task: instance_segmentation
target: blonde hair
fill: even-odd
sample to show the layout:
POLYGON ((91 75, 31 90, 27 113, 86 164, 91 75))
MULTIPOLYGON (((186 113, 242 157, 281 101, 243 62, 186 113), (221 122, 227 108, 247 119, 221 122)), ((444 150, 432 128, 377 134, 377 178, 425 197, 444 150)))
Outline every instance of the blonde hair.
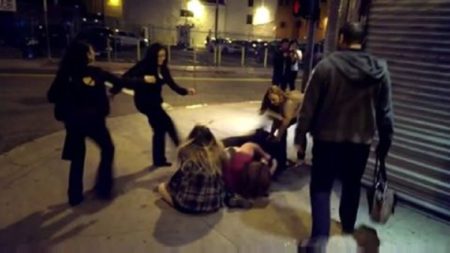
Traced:
POLYGON ((191 131, 186 142, 181 145, 178 152, 178 157, 180 164, 182 164, 189 161, 193 163, 197 169, 202 170, 208 173, 215 174, 221 174, 222 168, 224 161, 225 157, 225 153, 223 145, 220 141, 217 140, 208 127, 201 125, 196 125, 191 131))
POLYGON ((280 108, 273 105, 272 104, 270 101, 269 96, 272 94, 278 95, 281 99, 286 100, 287 96, 286 94, 280 87, 276 86, 272 85, 274 86, 269 87, 266 92, 263 98, 260 109, 260 114, 264 114, 267 110, 279 111, 280 108))

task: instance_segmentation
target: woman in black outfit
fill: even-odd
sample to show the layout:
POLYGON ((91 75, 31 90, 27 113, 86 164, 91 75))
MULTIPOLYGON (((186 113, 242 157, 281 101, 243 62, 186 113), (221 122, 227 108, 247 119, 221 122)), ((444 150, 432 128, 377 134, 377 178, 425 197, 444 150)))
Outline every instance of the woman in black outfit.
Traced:
POLYGON ((88 65, 95 60, 95 53, 90 45, 82 42, 76 41, 68 48, 61 62, 56 77, 51 86, 47 95, 49 102, 55 104, 55 118, 64 123, 66 130, 66 136, 63 150, 62 159, 71 161, 70 169, 68 193, 69 202, 72 206, 80 204, 83 200, 83 175, 85 155, 85 140, 87 136, 91 139, 101 148, 101 161, 99 165, 95 189, 97 196, 103 199, 107 199, 111 197, 113 178, 112 166, 114 157, 114 146, 105 120, 110 110, 108 96, 106 92, 105 82, 107 81, 113 84, 113 88, 109 90, 110 95, 117 94, 123 86, 122 80, 115 76, 97 67, 88 65))
POLYGON ((197 92, 192 88, 187 89, 179 86, 173 80, 167 65, 167 49, 159 43, 155 43, 150 46, 144 59, 138 63, 125 73, 123 77, 136 82, 134 89, 135 93, 134 99, 136 107, 140 112, 147 116, 149 123, 153 130, 153 166, 160 167, 172 165, 166 160, 165 153, 165 136, 167 132, 176 146, 180 145, 180 140, 172 120, 162 107, 163 100, 161 94, 163 85, 168 84, 171 89, 181 95, 193 95, 197 92))

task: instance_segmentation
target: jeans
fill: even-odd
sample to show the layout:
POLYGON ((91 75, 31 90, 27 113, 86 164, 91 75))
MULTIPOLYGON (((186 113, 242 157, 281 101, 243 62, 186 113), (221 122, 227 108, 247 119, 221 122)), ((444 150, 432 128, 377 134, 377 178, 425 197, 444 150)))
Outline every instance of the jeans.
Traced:
POLYGON ((362 144, 329 142, 315 140, 313 150, 313 163, 311 171, 310 194, 312 217, 313 223, 312 227, 311 238, 328 237, 330 228, 330 195, 335 178, 342 180, 342 188, 340 202, 339 213, 343 231, 345 233, 352 233, 355 225, 359 204, 361 183, 361 179, 365 169, 370 149, 370 145, 362 144))

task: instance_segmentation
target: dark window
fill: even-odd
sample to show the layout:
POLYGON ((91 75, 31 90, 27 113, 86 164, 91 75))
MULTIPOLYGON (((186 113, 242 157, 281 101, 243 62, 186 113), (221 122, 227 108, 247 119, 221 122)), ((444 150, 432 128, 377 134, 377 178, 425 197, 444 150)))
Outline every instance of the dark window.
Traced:
POLYGON ((278 0, 278 6, 282 6, 284 1, 285 0, 278 0))
POLYGON ((248 7, 253 7, 254 5, 254 0, 248 0, 248 7))
MULTIPOLYGON (((202 0, 203 2, 211 4, 216 4, 216 0, 202 0)), ((225 3, 226 5, 225 0, 219 0, 219 4, 221 5, 225 5, 225 3)))
POLYGON ((247 15, 247 22, 245 23, 249 24, 253 24, 253 15, 249 14, 251 15, 247 15))
POLYGON ((296 23, 296 27, 299 28, 303 27, 302 26, 302 21, 300 20, 299 19, 296 23))
POLYGON ((286 26, 286 22, 282 21, 280 23, 280 28, 285 28, 286 26))

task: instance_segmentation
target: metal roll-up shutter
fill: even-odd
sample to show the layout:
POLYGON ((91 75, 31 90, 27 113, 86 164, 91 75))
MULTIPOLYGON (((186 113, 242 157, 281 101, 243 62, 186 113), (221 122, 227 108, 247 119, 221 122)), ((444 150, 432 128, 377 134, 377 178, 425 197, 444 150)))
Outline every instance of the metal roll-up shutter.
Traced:
MULTIPOLYGON (((394 140, 388 160, 388 174, 391 186, 397 191, 400 198, 424 208, 445 218, 450 219, 450 0, 372 0, 369 16, 368 27, 367 50, 376 56, 387 59, 392 80, 395 121, 395 133, 394 140)), ((368 185, 372 180, 374 161, 373 156, 369 161, 363 180, 368 185)))

